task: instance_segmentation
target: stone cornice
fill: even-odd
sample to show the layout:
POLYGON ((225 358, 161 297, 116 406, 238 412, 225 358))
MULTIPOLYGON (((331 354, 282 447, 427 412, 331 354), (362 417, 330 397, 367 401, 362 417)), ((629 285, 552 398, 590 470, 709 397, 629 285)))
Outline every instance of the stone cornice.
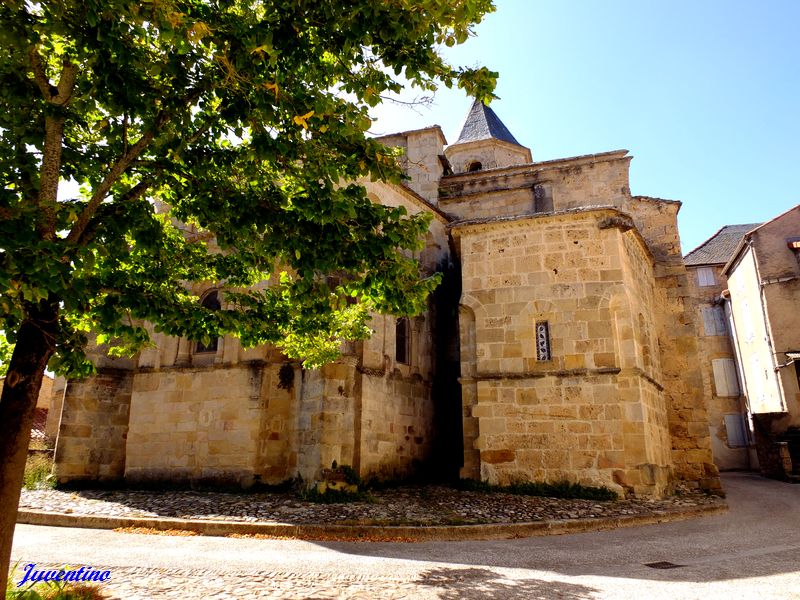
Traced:
POLYGON ((423 128, 403 131, 401 132, 395 132, 377 136, 373 139, 380 141, 384 139, 395 137, 407 137, 410 135, 421 134, 430 131, 436 131, 438 134, 443 146, 447 146, 447 141, 439 125, 433 125, 423 128))
POLYGON ((561 369, 556 369, 537 371, 513 372, 489 372, 477 373, 472 376, 459 378, 459 383, 468 383, 472 381, 517 380, 538 379, 548 377, 567 377, 597 375, 616 375, 620 373, 622 369, 615 367, 604 367, 605 368, 561 369))
POLYGON ((521 165, 444 176, 440 179, 442 186, 470 181, 483 180, 521 174, 536 173, 607 162, 622 160, 630 161, 633 157, 628 155, 628 150, 618 150, 608 152, 537 162, 521 165))
MULTIPOLYGON (((466 148, 484 146, 487 144, 493 144, 508 148, 517 151, 523 150, 524 151, 531 152, 530 148, 522 145, 495 138, 483 138, 485 139, 472 140, 465 142, 455 143, 450 145, 445 148, 445 155, 447 156, 448 151, 452 149, 456 149, 460 150, 466 148)), ((504 168, 498 168, 494 169, 488 169, 481 172, 496 171, 501 170, 504 168)), ((451 177, 455 177, 463 174, 454 175, 451 177)), ((471 174, 475 174, 477 172, 471 172, 471 174)), ((537 163, 529 163, 533 165, 537 163)))
POLYGON ((579 207, 559 211, 512 216, 490 217, 452 222, 446 227, 455 238, 465 234, 497 228, 501 229, 505 228, 520 227, 532 224, 538 221, 544 221, 561 217, 578 216, 592 217, 599 219, 597 224, 600 229, 617 228, 623 233, 631 231, 650 260, 652 265, 656 263, 655 258, 631 216, 616 207, 608 205, 604 206, 579 207))
POLYGON ((567 377, 601 375, 625 375, 630 374, 642 378, 652 385, 659 391, 664 391, 664 387, 658 382, 641 369, 637 367, 625 369, 617 367, 604 367, 600 368, 566 369, 555 369, 536 371, 512 372, 485 372, 459 378, 459 384, 482 381, 525 380, 552 377, 562 378, 567 377))

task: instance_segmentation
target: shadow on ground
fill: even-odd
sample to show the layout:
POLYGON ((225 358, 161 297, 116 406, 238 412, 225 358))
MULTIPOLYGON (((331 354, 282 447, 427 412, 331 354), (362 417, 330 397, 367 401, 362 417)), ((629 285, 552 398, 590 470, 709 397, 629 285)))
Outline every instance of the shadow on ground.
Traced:
POLYGON ((442 600, 488 600, 514 598, 524 598, 528 600, 546 600, 554 598, 565 600, 580 600, 596 598, 599 590, 587 586, 555 581, 547 581, 533 578, 509 579, 489 569, 479 568, 456 569, 452 568, 435 568, 421 573, 415 584, 433 588, 442 600))
POLYGON ((419 560, 493 568, 529 569, 573 576, 588 575, 661 581, 714 582, 799 572, 800 568, 796 558, 800 553, 800 486, 765 479, 755 474, 735 473, 724 476, 730 511, 724 514, 664 524, 579 534, 479 542, 427 542, 411 544, 379 543, 314 542, 319 545, 353 557, 378 557, 414 561, 419 560), (658 569, 647 565, 660 562, 673 563, 675 568, 658 569))

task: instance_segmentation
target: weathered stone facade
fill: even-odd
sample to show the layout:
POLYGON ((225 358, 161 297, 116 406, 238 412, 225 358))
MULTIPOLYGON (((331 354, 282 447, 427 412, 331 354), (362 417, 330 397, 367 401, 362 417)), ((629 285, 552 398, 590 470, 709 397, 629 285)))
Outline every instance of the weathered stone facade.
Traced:
POLYGON ((372 338, 346 348, 340 360, 317 371, 303 371, 271 348, 242 349, 235 340, 220 339, 215 352, 199 352, 196 343, 155 335, 157 345, 127 364, 105 367, 98 378, 68 385, 56 459, 59 478, 211 481, 248 485, 260 481, 273 483, 297 475, 313 482, 332 462, 353 467, 361 476, 398 477, 426 468, 443 477, 463 476, 504 484, 516 480, 569 480, 642 495, 662 495, 678 477, 713 490, 720 484, 712 461, 698 350, 696 307, 681 254, 677 228, 678 202, 631 196, 628 180, 630 157, 622 151, 535 163, 490 109, 476 103, 457 143, 447 147, 439 127, 386 136, 383 143, 404 148, 408 185, 365 184, 373 201, 434 214, 425 249, 418 257, 424 272, 444 271, 445 283, 431 300, 429 312, 406 321, 375 315, 372 338))
POLYGON ((725 226, 685 257, 694 296, 697 301, 697 319, 700 327, 699 336, 700 364, 703 378, 703 392, 707 399, 709 428, 715 464, 722 470, 747 469, 754 467, 757 463, 749 449, 751 437, 747 417, 746 401, 736 365, 736 356, 731 336, 730 311, 726 309, 725 293, 728 287, 727 278, 722 269, 730 259, 745 233, 755 228, 758 224, 725 226))

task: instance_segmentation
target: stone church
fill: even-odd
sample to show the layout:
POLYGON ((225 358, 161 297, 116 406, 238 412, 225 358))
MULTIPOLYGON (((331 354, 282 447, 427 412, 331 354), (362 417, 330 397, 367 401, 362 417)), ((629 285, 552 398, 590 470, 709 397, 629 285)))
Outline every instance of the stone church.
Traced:
MULTIPOLYGON (((271 347, 244 348, 227 336, 207 346, 154 333, 155 346, 126 361, 98 356, 98 375, 69 383, 53 405, 60 418, 55 458, 57 479, 241 485, 276 483, 298 475, 313 482, 334 462, 352 466, 362 477, 397 478, 420 473, 439 478, 473 478, 501 484, 519 480, 569 480, 588 485, 605 485, 621 493, 660 496, 679 479, 711 490, 720 487, 712 457, 701 373, 697 358, 698 326, 677 229, 678 202, 630 194, 628 173, 631 158, 625 150, 539 162, 514 137, 490 107, 474 103, 456 142, 448 145, 439 126, 384 136, 383 144, 402 148, 407 184, 364 183, 373 201, 434 214, 423 251, 418 256, 424 271, 443 271, 444 281, 421 316, 405 319, 374 315, 370 340, 346 345, 339 361, 317 370, 304 370, 271 347)), ((224 303, 224 291, 195 289, 207 307, 224 303)))

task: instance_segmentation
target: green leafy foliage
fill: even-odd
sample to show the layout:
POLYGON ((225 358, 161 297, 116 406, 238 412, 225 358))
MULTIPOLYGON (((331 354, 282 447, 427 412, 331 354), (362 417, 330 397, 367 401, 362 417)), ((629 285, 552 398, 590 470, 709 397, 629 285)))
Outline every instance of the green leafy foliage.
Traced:
POLYGON ((5 376, 7 371, 8 365, 11 359, 14 347, 12 344, 9 344, 4 334, 0 332, 0 377, 5 376))
POLYGON ((224 334, 238 335, 246 346, 271 342, 311 367, 335 358, 341 340, 367 337, 370 310, 406 315, 421 311, 439 278, 422 276, 409 251, 418 250, 429 217, 371 203, 359 182, 363 178, 399 182, 403 178, 394 153, 368 137, 369 109, 406 82, 426 90, 457 85, 475 97, 490 100, 497 75, 484 68, 457 68, 445 63, 437 49, 466 41, 474 24, 493 8, 490 0, 347 0, 289 0, 216 2, 208 0, 90 0, 83 2, 6 0, 0 7, 0 239, 0 328, 14 345, 19 327, 47 306, 58 313, 51 369, 78 376, 93 369, 83 353, 92 331, 117 354, 132 353, 149 342, 148 322, 159 332, 205 341, 224 334), (204 310, 197 297, 201 286, 223 288, 223 310, 204 310), (73 180, 81 191, 74 197, 56 197, 59 182, 73 180))

